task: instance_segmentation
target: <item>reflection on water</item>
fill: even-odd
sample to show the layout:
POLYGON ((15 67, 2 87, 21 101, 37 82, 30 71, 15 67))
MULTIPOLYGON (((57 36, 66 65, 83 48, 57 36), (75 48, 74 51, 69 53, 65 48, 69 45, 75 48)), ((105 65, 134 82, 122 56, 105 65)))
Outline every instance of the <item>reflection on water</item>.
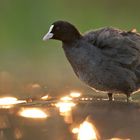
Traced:
POLYGON ((95 99, 92 97, 84 97, 81 93, 71 92, 70 94, 60 98, 61 99, 52 98, 48 98, 48 95, 45 95, 41 100, 30 102, 21 101, 15 98, 4 98, 0 99, 0 106, 11 105, 15 105, 10 108, 0 108, 0 140, 61 140, 131 140, 137 140, 140 136, 139 131, 140 127, 138 122, 140 121, 139 114, 140 116, 140 107, 139 103, 131 103, 129 104, 125 102, 119 101, 115 102, 109 102, 101 99, 99 100, 95 99))
POLYGON ((76 127, 72 129, 72 133, 74 134, 78 134, 79 130, 80 129, 76 127))
POLYGON ((58 102, 57 104, 56 102, 56 107, 58 107, 61 115, 65 114, 66 113, 71 111, 72 110, 72 106, 73 108, 76 104, 72 102, 58 102))
POLYGON ((60 114, 60 115, 64 117, 64 121, 67 123, 69 123, 69 124, 73 122, 72 115, 72 111, 73 107, 77 106, 76 105, 72 100, 72 98, 68 96, 63 96, 65 97, 61 97, 60 100, 61 101, 59 101, 55 104, 57 108, 58 106, 60 114))
POLYGON ((76 135, 77 136, 77 140, 99 140, 100 139, 99 132, 98 134, 97 130, 92 122, 89 121, 88 116, 83 123, 82 121, 82 123, 78 126, 80 127, 76 127, 72 129, 72 133, 76 135))
POLYGON ((41 99, 43 100, 47 100, 49 97, 49 95, 44 95, 46 96, 42 96, 41 99))
POLYGON ((27 101, 23 100, 18 100, 17 98, 13 97, 2 97, 4 98, 0 98, 0 108, 10 108, 14 106, 15 104, 24 103, 27 101))
POLYGON ((21 109, 18 114, 23 117, 30 118, 34 118, 38 119, 39 118, 40 119, 47 118, 47 114, 42 110, 38 108, 21 108, 21 109))
POLYGON ((72 116, 72 112, 71 112, 73 107, 76 105, 75 103, 71 102, 61 102, 63 101, 59 102, 56 104, 57 105, 55 106, 59 108, 60 115, 64 117, 64 121, 67 123, 72 123, 73 121, 72 116))
POLYGON ((64 96, 63 98, 62 96, 60 100, 65 101, 71 101, 72 99, 72 98, 68 96, 64 96))
POLYGON ((17 98, 13 97, 2 97, 4 98, 0 98, 0 104, 3 105, 7 105, 8 103, 8 105, 12 104, 16 104, 17 98))
POLYGON ((123 139, 117 138, 113 138, 109 140, 132 140, 128 138, 129 139, 123 139))
POLYGON ((81 95, 81 93, 79 92, 72 91, 70 94, 71 97, 76 98, 80 97, 81 95))
POLYGON ((89 140, 97 140, 96 131, 94 130, 94 126, 92 125, 93 124, 87 121, 85 121, 81 124, 80 125, 78 133, 78 140, 86 140, 84 139, 89 140))

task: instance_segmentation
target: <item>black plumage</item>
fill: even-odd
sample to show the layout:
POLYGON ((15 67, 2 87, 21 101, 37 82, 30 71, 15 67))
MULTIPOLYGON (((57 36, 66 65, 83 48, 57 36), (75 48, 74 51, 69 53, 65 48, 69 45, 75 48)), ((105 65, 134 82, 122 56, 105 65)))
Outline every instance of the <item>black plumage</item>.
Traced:
POLYGON ((108 93, 109 99, 112 100, 112 93, 123 93, 127 95, 127 100, 129 100, 130 94, 137 91, 140 86, 140 35, 132 31, 124 31, 110 27, 107 27, 92 31, 90 31, 82 35, 80 33, 73 25, 65 21, 57 21, 52 24, 51 28, 48 33, 44 36, 44 40, 51 39, 56 39, 62 41, 63 47, 65 54, 78 78, 95 90, 102 92, 108 93))

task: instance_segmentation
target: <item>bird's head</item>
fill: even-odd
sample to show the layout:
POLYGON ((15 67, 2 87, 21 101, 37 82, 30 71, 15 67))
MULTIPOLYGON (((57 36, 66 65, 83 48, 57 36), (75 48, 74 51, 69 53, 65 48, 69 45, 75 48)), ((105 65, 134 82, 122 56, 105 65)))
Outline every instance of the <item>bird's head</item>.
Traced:
POLYGON ((57 21, 53 23, 50 27, 48 32, 43 38, 44 42, 45 41, 49 39, 54 39, 59 40, 63 42, 70 42, 75 40, 81 38, 81 35, 74 25, 71 24, 71 23, 64 21, 57 21))

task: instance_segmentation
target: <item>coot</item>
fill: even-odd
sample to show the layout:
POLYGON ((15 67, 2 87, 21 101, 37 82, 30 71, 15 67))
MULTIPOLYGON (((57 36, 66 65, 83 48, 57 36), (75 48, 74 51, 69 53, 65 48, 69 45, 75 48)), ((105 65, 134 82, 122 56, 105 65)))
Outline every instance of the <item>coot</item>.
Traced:
POLYGON ((133 30, 131 31, 125 31, 110 27, 107 27, 91 31, 88 32, 82 35, 76 28, 75 26, 70 23, 66 21, 55 21, 51 26, 47 34, 44 36, 43 40, 54 39, 62 41, 62 46, 64 50, 65 54, 73 69, 78 78, 82 81, 87 85, 97 91, 107 93, 110 101, 112 100, 112 93, 124 93, 127 97, 127 101, 131 100, 130 99, 130 94, 135 92, 139 90, 140 84, 140 35, 133 30))

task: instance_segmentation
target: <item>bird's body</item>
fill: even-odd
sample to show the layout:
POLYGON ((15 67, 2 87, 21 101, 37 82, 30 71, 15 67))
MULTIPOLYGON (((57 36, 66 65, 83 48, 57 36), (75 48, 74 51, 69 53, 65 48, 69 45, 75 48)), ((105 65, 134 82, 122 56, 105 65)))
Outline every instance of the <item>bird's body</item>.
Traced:
POLYGON ((136 91, 140 88, 140 35, 136 33, 129 31, 131 32, 122 31, 111 27, 102 28, 94 31, 91 31, 82 35, 77 31, 73 30, 74 35, 75 33, 75 38, 69 39, 71 40, 66 39, 64 40, 60 38, 53 38, 56 39, 62 40, 63 44, 63 48, 67 58, 69 61, 79 79, 95 90, 102 92, 108 93, 111 100, 112 98, 112 93, 122 93, 126 94, 129 99, 130 94, 136 91))

